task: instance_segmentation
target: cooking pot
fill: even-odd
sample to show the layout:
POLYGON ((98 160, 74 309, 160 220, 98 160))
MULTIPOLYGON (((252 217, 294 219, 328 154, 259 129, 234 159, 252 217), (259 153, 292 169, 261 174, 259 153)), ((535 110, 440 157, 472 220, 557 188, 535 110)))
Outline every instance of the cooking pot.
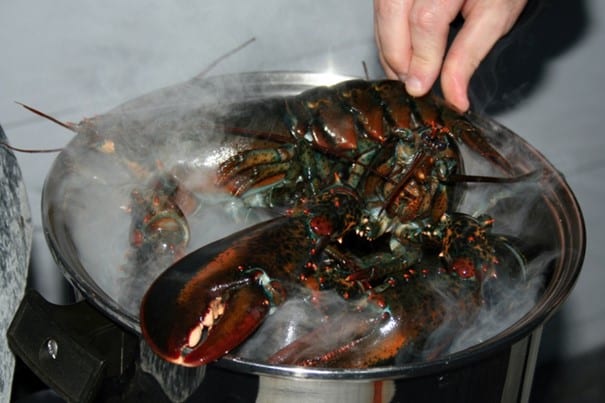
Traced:
MULTIPOLYGON (((534 148, 521 138, 493 120, 469 113, 469 119, 483 129, 489 142, 512 163, 517 171, 532 177, 532 197, 520 192, 504 195, 488 209, 502 224, 500 230, 514 232, 531 261, 528 273, 537 284, 531 307, 514 319, 504 328, 472 345, 431 361, 361 369, 324 369, 271 365, 228 354, 207 370, 190 371, 161 364, 158 371, 149 370, 152 360, 143 344, 139 352, 135 343, 119 347, 122 351, 138 351, 130 357, 153 375, 171 400, 183 400, 218 388, 208 385, 209 379, 234 385, 220 393, 237 401, 323 401, 374 402, 403 401, 528 402, 542 327, 568 296, 580 271, 585 249, 585 230, 581 212, 572 192, 561 174, 534 148), (188 386, 170 387, 174 376, 187 380, 188 386), (242 397, 238 385, 250 385, 250 396, 242 397)), ((76 136, 55 161, 45 183, 42 205, 44 231, 53 256, 80 297, 125 333, 137 340, 140 334, 137 312, 142 292, 156 274, 141 274, 142 283, 125 291, 119 286, 124 283, 124 266, 119 263, 127 251, 128 219, 124 209, 133 186, 145 185, 124 180, 125 174, 94 156, 81 153, 80 143, 90 141, 91 133, 81 133, 76 136)), ((170 131, 159 117, 166 116, 176 124, 195 108, 205 105, 225 104, 261 97, 295 94, 311 87, 339 82, 351 77, 326 74, 279 72, 260 72, 206 78, 201 77, 136 98, 103 115, 94 118, 94 127, 100 131, 115 131, 124 141, 124 153, 143 155, 138 147, 166 148, 170 131), (127 129, 134 125, 145 128, 138 140, 127 129)), ((64 343, 46 333, 43 325, 39 337, 29 343, 36 351, 29 363, 35 366, 36 357, 48 361, 49 339, 59 346, 64 343)), ((13 323, 13 345, 19 350, 19 324, 27 320, 27 314, 13 323)), ((484 199, 470 196, 464 200, 470 209, 483 207, 484 199)), ((482 170, 481 165, 465 161, 465 167, 471 171, 482 170)), ((186 149, 184 158, 196 159, 194 150, 186 149)), ((202 245, 209 240, 197 239, 202 245)))

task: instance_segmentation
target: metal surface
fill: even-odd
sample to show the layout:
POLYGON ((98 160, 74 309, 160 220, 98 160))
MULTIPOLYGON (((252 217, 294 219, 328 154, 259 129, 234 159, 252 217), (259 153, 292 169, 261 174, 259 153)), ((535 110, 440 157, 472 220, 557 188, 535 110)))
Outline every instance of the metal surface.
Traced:
MULTIPOLYGON (((522 240, 537 248, 557 250, 561 253, 553 260, 545 263, 546 282, 542 293, 534 308, 506 330, 472 347, 438 360, 393 367, 383 367, 354 370, 313 369, 270 365, 246 361, 228 355, 217 364, 224 368, 273 377, 362 380, 406 379, 432 375, 455 370, 471 363, 489 361, 494 354, 509 355, 511 346, 523 342, 535 332, 539 335, 542 325, 555 311, 567 297, 579 273, 584 255, 585 241, 584 223, 578 204, 564 179, 541 154, 517 135, 493 121, 475 116, 470 116, 478 125, 483 126, 490 141, 523 172, 538 170, 548 178, 548 184, 539 200, 528 201, 529 216, 541 222, 540 228, 529 230, 522 240)), ((190 105, 192 101, 213 103, 217 98, 219 89, 221 100, 228 102, 256 97, 295 94, 309 87, 334 83, 350 77, 302 73, 249 73, 235 76, 224 76, 204 79, 199 78, 137 98, 108 113, 116 115, 144 113, 162 114, 190 105), (164 99, 163 106, 157 103, 156 99, 164 99)), ((126 309, 111 293, 100 284, 83 261, 74 240, 75 236, 71 227, 71 207, 61 196, 70 191, 63 186, 73 167, 68 161, 71 144, 78 141, 77 136, 64 152, 58 156, 49 174, 44 188, 42 208, 43 221, 46 237, 55 258, 69 280, 86 298, 114 320, 135 332, 139 332, 137 317, 126 309)), ((116 267, 107 267, 108 272, 120 269, 116 267)), ((91 215, 103 214, 98 211, 90 211, 91 215)))

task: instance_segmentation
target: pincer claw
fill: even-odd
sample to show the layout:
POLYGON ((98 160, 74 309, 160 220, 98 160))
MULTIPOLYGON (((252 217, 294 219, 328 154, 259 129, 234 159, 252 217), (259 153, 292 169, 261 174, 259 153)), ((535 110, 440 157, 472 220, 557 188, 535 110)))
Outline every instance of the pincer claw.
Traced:
POLYGON ((191 278, 186 282, 191 259, 198 257, 195 253, 187 256, 177 263, 161 276, 146 294, 142 303, 140 316, 142 333, 156 354, 170 362, 185 366, 200 366, 216 360, 244 341, 258 326, 269 312, 271 305, 262 286, 254 285, 254 275, 228 279, 230 273, 212 273, 212 261, 205 267, 210 275, 202 279, 191 278), (216 278, 225 275, 225 281, 218 283, 216 278), (213 284, 204 291, 200 290, 207 284, 213 284))
MULTIPOLYGON (((271 310, 285 299, 285 287, 276 279, 275 268, 283 269, 286 275, 289 268, 301 267, 309 257, 309 250, 315 246, 315 242, 307 240, 304 248, 297 242, 301 237, 301 233, 287 241, 283 239, 303 228, 304 218, 278 217, 212 243, 185 256, 162 274, 149 289, 143 299, 140 312, 141 329, 144 337, 157 354, 168 361, 185 366, 201 366, 216 360, 238 346, 254 332, 271 310), (280 244, 284 250, 277 251, 275 244, 280 244), (294 261, 285 261, 283 256, 291 257, 294 261)), ((287 276, 282 275, 281 279, 287 280, 287 276)))
POLYGON ((265 296, 259 288, 245 287, 235 292, 228 304, 223 303, 221 296, 210 302, 206 312, 199 322, 190 330, 185 344, 181 348, 179 357, 176 363, 186 366, 199 366, 216 360, 226 354, 234 347, 242 343, 252 331, 256 329, 270 310, 270 304, 264 302, 265 296), (225 310, 231 308, 229 314, 224 316, 225 310), (233 309, 245 307, 245 309, 233 309))

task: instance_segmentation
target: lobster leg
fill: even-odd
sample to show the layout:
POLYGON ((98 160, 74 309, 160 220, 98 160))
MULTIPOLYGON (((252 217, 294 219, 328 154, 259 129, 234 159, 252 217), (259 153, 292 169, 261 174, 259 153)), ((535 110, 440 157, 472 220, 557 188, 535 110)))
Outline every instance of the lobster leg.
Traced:
POLYGON ((274 178, 284 177, 289 167, 289 162, 293 156, 294 147, 290 145, 281 147, 265 149, 255 149, 241 152, 230 158, 219 166, 217 184, 222 185, 229 184, 229 187, 235 196, 239 196, 260 183, 267 184, 266 182, 274 178), (262 169, 258 168, 262 165, 262 169))
POLYGON ((464 143, 475 152, 498 166, 507 174, 511 175, 515 172, 512 166, 508 160, 488 142, 482 130, 475 126, 469 121, 455 111, 444 107, 442 119, 451 132, 456 136, 458 140, 464 143))
POLYGON ((357 199, 345 189, 328 191, 286 215, 261 223, 200 248, 174 264, 157 279, 144 296, 140 312, 142 334, 155 352, 168 361, 187 366, 203 365, 219 358, 244 341, 262 322, 264 317, 286 297, 288 286, 297 280, 305 267, 320 257, 323 247, 350 229, 357 218, 357 199))

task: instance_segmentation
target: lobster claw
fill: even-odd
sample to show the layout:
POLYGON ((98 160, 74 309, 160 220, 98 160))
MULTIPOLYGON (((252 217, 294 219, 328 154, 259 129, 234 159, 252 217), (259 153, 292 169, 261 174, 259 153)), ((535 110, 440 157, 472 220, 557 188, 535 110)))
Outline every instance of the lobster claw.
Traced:
POLYGON ((290 213, 256 225, 209 244, 191 253, 171 266, 152 285, 143 298, 140 313, 140 319, 142 334, 156 353, 168 361, 186 366, 199 366, 218 359, 243 342, 262 322, 265 316, 285 299, 287 284, 297 281, 305 265, 319 256, 322 249, 329 242, 351 228, 351 224, 357 220, 357 201, 354 195, 342 189, 323 193, 300 209, 293 209, 290 213))
POLYGON ((297 281, 304 267, 314 259, 319 257, 323 248, 330 242, 352 228, 352 223, 357 221, 358 206, 356 196, 346 189, 333 189, 319 195, 299 209, 293 209, 288 214, 260 223, 202 247, 178 261, 156 279, 143 298, 140 311, 141 332, 154 351, 167 361, 186 366, 200 366, 216 360, 238 346, 254 332, 268 313, 285 299, 288 285, 297 281))
POLYGON ((166 283, 151 289, 144 301, 141 313, 141 326, 143 335, 155 353, 170 362, 185 366, 198 366, 216 360, 244 341, 259 325, 269 310, 269 305, 264 302, 265 298, 262 291, 257 288, 240 287, 229 290, 229 284, 221 295, 211 298, 209 294, 204 298, 199 297, 197 306, 179 303, 179 295, 186 292, 184 287, 166 287, 168 282, 173 282, 177 279, 162 278, 166 283), (226 311, 230 315, 223 316, 226 311), (170 297, 177 297, 176 301, 170 297))
POLYGON ((277 267, 287 270, 305 261, 315 243, 295 234, 298 229, 304 229, 304 221, 284 216, 264 222, 207 245, 191 253, 175 263, 154 282, 143 298, 140 313, 140 319, 142 334, 154 351, 167 361, 186 366, 199 366, 216 360, 244 341, 260 324, 271 308, 279 304, 285 296, 285 290, 280 283, 271 278, 270 273, 277 267), (288 262, 283 261, 283 256, 288 256, 288 262), (281 250, 277 250, 276 245, 281 245, 281 250), (306 242, 307 248, 301 247, 306 242))

